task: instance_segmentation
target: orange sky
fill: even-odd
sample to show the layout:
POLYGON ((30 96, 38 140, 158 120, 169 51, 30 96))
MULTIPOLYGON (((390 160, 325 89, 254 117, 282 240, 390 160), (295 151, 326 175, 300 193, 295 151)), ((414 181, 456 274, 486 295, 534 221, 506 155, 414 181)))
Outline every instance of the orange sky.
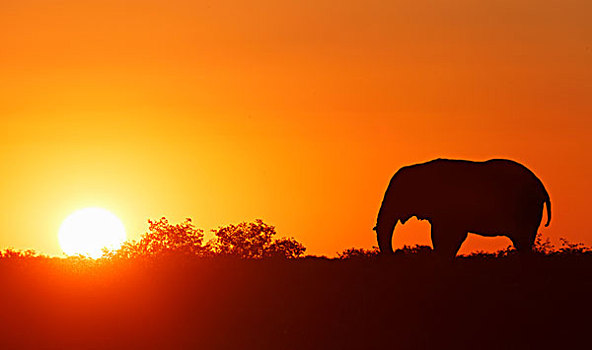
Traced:
MULTIPOLYGON (((556 242, 558 236, 592 245, 592 234, 588 227, 592 138, 592 1, 577 1, 355 1, 226 1, 79 1, 7 0, 0 3, 0 220, 0 247, 30 248, 49 254, 60 254, 56 233, 62 220, 74 210, 92 205, 109 209, 123 220, 131 239, 146 230, 146 219, 165 216, 175 222, 189 216, 203 229, 260 218, 277 227, 280 234, 295 237, 309 248, 309 253, 330 255, 352 246, 369 248, 376 243, 372 229, 388 180, 399 167, 440 157, 480 160, 503 156, 524 163, 542 179, 551 195, 554 216, 550 227, 541 231, 556 242)), ((394 244, 429 244, 428 223, 412 223, 397 228, 394 244)), ((469 237, 462 251, 505 247, 510 240, 469 237)))

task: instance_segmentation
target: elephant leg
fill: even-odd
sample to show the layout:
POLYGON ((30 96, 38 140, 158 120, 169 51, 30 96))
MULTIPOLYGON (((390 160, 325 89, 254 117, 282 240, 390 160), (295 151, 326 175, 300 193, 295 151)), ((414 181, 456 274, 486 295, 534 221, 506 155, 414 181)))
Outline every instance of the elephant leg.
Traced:
POLYGON ((439 257, 447 259, 453 259, 456 255, 462 244, 468 235, 468 232, 445 224, 432 224, 431 232, 431 236, 434 253, 439 257))
POLYGON ((525 255, 532 253, 534 247, 534 243, 536 238, 538 227, 530 228, 521 230, 515 234, 510 238, 514 246, 519 253, 525 255))

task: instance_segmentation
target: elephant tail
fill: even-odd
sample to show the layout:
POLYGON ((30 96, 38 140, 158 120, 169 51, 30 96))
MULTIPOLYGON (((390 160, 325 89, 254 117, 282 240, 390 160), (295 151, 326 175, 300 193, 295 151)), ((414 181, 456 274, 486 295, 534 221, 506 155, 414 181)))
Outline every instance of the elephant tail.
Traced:
POLYGON ((547 212, 547 221, 545 225, 545 227, 548 227, 550 223, 551 219, 551 206, 550 197, 548 193, 544 187, 543 186, 544 196, 544 202, 546 206, 547 212))

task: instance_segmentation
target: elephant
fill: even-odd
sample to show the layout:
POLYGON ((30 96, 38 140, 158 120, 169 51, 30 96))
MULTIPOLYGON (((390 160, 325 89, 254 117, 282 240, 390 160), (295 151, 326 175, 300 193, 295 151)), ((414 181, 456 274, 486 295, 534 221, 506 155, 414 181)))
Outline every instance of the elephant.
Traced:
POLYGON ((547 220, 545 227, 549 225, 551 218, 551 208, 550 197, 540 179, 526 167, 514 161, 505 159, 493 159, 485 161, 474 161, 450 159, 436 159, 428 162, 403 167, 396 172, 388 186, 378 214, 375 230, 380 251, 383 255, 393 254, 392 243, 393 230, 399 221, 403 224, 412 217, 429 221, 431 225, 431 237, 434 253, 438 256, 446 258, 454 258, 469 232, 485 236, 505 236, 509 238, 518 252, 527 254, 531 252, 543 214, 544 203, 547 210, 547 220))

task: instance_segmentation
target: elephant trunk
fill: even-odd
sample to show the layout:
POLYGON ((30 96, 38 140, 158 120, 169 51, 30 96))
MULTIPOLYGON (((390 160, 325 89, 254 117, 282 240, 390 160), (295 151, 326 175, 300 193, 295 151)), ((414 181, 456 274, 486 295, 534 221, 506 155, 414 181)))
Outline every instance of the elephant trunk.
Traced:
POLYGON ((399 219, 399 215, 401 211, 398 204, 400 200, 399 196, 395 196, 395 191, 397 175, 396 173, 390 182, 386 192, 378 214, 376 227, 373 229, 376 231, 378 244, 381 253, 386 255, 393 254, 392 243, 392 237, 395 226, 399 219))
POLYGON ((391 221, 387 224, 383 223, 378 223, 374 230, 376 231, 378 244, 381 254, 393 254, 392 243, 392 239, 393 233, 397 220, 388 220, 391 221))

